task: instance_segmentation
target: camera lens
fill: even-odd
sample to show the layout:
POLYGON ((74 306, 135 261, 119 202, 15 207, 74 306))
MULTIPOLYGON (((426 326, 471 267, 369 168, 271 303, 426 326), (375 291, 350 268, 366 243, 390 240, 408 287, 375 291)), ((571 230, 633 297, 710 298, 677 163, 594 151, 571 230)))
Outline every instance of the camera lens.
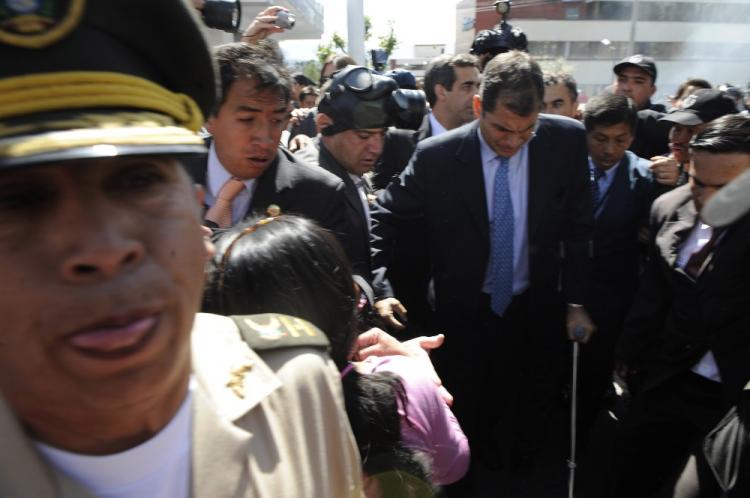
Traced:
POLYGON ((206 0, 202 10, 202 17, 204 22, 207 27, 220 30, 231 33, 237 32, 241 22, 241 6, 239 0, 206 0))

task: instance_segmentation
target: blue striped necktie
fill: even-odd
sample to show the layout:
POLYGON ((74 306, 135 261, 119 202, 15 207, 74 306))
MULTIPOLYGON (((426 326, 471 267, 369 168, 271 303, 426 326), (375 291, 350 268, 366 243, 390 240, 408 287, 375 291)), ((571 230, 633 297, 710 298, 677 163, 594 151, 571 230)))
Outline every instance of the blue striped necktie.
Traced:
POLYGON ((511 301, 513 296, 513 252, 514 216, 509 184, 509 159, 498 156, 496 159, 500 164, 495 173, 493 196, 493 219, 491 223, 490 238, 491 251, 490 260, 492 275, 491 308, 493 312, 499 316, 503 315, 511 301))

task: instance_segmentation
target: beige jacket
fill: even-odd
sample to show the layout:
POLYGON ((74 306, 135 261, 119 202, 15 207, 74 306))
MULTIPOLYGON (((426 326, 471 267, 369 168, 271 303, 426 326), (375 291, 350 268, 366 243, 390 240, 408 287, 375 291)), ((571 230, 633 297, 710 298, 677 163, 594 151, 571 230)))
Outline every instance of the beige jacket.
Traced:
MULTIPOLYGON (((214 315, 198 314, 192 336, 194 378, 197 385, 194 395, 193 412, 192 497, 197 498, 243 497, 248 498, 361 497, 360 463, 356 446, 345 414, 338 372, 322 348, 305 346, 268 349, 262 352, 262 358, 243 341, 234 320, 214 315)), ((0 498, 92 498, 78 484, 49 466, 40 456, 5 402, 0 397, 0 498)), ((305 322, 283 317, 285 324, 267 322, 269 315, 264 315, 266 322, 260 328, 282 330, 292 321, 311 334, 321 333, 305 322)))

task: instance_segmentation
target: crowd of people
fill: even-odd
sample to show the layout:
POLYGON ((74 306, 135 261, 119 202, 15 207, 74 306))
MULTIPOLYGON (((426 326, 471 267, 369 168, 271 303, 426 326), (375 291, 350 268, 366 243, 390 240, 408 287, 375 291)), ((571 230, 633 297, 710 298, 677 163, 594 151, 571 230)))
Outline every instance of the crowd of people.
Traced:
MULTIPOLYGON (((282 7, 269 7, 258 15, 236 42, 210 49, 202 31, 199 1, 71 0, 52 7, 7 5, 0 36, 0 203, 0 308, 5 321, 0 340, 0 497, 505 497, 507 482, 540 472, 541 456, 558 437, 553 421, 575 390, 580 473, 572 493, 593 498, 712 498, 745 496, 749 488, 748 427, 750 378, 750 117, 736 88, 695 78, 684 81, 667 107, 652 102, 658 67, 648 55, 632 54, 613 67, 613 85, 582 105, 572 74, 544 72, 528 49, 524 31, 506 24, 478 33, 470 53, 441 55, 430 62, 421 81, 402 68, 381 74, 340 53, 324 63, 319 81, 289 72, 273 38, 282 7), (571 343, 581 350, 578 383, 569 383, 571 343)), ((563 488, 542 497, 566 496, 563 488)))

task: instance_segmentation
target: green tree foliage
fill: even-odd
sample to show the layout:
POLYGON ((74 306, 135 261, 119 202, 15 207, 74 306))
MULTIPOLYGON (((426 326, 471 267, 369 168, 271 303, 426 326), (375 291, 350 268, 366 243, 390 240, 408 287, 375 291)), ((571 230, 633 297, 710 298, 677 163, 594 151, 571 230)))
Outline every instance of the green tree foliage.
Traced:
POLYGON ((329 42, 325 44, 319 44, 317 50, 317 54, 318 60, 321 66, 325 63, 325 62, 334 52, 334 47, 333 42, 329 42))
POLYGON ((332 41, 333 45, 341 51, 346 53, 346 41, 339 33, 335 32, 334 32, 332 37, 332 41))
POLYGON ((365 32, 364 37, 365 41, 369 41, 372 36, 372 21, 371 17, 367 16, 364 17, 365 27, 365 32))
POLYGON ((379 37, 379 47, 383 49, 389 57, 398 46, 400 42, 399 42, 395 34, 394 23, 393 21, 388 21, 388 34, 379 37))

